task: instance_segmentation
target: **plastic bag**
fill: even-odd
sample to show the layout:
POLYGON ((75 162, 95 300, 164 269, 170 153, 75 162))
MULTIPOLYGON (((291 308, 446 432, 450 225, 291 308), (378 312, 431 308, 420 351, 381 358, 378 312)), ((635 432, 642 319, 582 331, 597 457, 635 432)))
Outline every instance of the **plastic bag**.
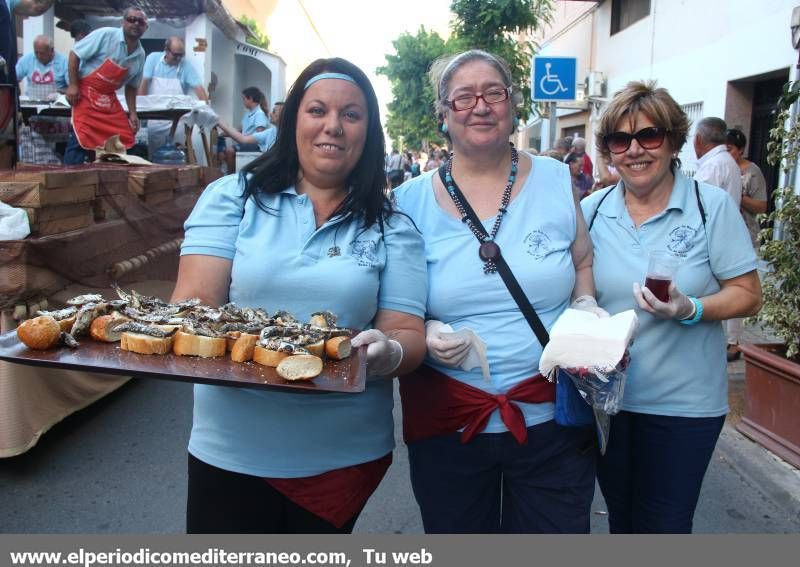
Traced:
POLYGON ((4 203, 0 202, 0 241, 15 240, 20 240, 26 238, 30 233, 30 229, 28 215, 23 209, 10 206, 4 203))
POLYGON ((611 369, 603 368, 579 368, 561 369, 560 376, 568 376, 582 398, 592 409, 594 414, 601 454, 605 453, 610 433, 610 416, 614 415, 620 411, 623 397, 626 379, 626 370, 631 357, 627 349, 624 355, 616 367, 611 369))

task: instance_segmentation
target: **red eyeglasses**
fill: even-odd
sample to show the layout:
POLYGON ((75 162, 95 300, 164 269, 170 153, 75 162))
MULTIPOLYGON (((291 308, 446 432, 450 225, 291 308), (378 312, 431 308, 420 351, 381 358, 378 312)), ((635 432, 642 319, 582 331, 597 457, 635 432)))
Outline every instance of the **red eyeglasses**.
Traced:
POLYGON ((661 147, 669 130, 665 128, 655 127, 648 127, 640 130, 633 134, 619 131, 607 134, 603 139, 606 148, 613 154, 618 154, 626 152, 634 139, 643 148, 649 150, 653 150, 661 147))

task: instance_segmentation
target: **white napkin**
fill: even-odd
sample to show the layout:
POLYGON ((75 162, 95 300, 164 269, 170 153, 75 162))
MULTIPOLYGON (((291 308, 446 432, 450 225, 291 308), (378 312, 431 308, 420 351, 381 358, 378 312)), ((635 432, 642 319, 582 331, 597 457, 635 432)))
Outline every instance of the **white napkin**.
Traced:
POLYGON ((460 338, 471 344, 467 355, 459 367, 466 371, 480 367, 482 372, 483 378, 487 380, 491 379, 488 362, 486 356, 486 343, 472 330, 467 328, 463 328, 458 331, 454 331, 452 327, 446 323, 440 329, 441 338, 446 339, 453 339, 460 338))
POLYGON ((601 318, 594 313, 575 309, 567 309, 559 318, 550 331, 550 341, 544 350, 540 360, 540 372, 547 377, 555 367, 566 368, 596 368, 610 371, 620 362, 626 349, 631 342, 638 326, 637 316, 633 310, 627 310, 610 317, 601 318))

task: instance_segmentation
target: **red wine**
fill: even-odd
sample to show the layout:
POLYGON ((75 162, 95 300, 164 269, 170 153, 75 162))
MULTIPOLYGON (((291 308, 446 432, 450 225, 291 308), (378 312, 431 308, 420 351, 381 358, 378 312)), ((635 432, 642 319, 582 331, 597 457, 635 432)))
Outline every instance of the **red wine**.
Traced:
POLYGON ((671 279, 664 279, 651 276, 647 276, 645 282, 645 286, 654 294, 656 298, 663 302, 668 302, 670 298, 668 290, 671 283, 671 279))

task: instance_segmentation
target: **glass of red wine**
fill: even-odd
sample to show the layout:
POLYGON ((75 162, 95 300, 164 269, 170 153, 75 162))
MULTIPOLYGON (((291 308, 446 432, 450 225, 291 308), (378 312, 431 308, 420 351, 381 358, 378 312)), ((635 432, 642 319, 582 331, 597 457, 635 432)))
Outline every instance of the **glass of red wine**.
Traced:
POLYGON ((665 303, 669 301, 669 287, 680 264, 681 259, 666 251, 659 250, 650 252, 649 257, 648 269, 644 285, 651 291, 656 298, 665 303))

